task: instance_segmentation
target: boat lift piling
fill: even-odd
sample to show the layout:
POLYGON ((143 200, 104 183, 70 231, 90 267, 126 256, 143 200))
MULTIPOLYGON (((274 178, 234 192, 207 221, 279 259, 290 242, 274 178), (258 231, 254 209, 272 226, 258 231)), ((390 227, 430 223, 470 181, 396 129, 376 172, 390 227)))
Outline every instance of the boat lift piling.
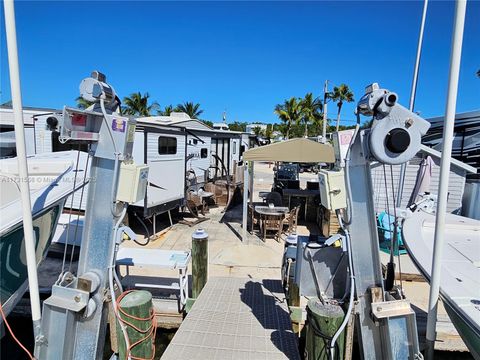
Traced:
POLYGON ((40 334, 41 312, 37 269, 36 256, 36 244, 35 235, 33 229, 33 224, 31 208, 30 189, 28 178, 28 167, 26 157, 26 149, 21 92, 16 31, 14 1, 12 0, 4 0, 5 22, 11 93, 13 110, 15 121, 15 133, 18 168, 18 172, 20 179, 19 184, 21 196, 23 219, 23 226, 25 241, 25 249, 27 265, 28 279, 33 326, 34 338, 40 334))
POLYGON ((426 340, 427 344, 426 359, 433 359, 434 347, 436 336, 437 309, 440 286, 441 264, 444 244, 445 222, 445 216, 447 209, 447 205, 450 165, 452 152, 454 126, 460 66, 466 7, 467 0, 457 0, 455 4, 455 13, 453 29, 451 54, 446 107, 445 122, 443 137, 438 196, 434 237, 434 243, 428 311, 426 340))

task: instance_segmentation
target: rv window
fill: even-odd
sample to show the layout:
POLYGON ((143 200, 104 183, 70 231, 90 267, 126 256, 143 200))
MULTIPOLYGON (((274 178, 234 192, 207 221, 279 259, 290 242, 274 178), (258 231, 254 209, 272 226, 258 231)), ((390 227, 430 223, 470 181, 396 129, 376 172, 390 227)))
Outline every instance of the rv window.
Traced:
POLYGON ((233 141, 233 154, 236 154, 236 141, 233 141))
POLYGON ((198 140, 197 139, 193 139, 193 144, 196 145, 198 144, 198 140))
POLYGON ((177 139, 173 137, 162 137, 161 135, 158 139, 158 151, 160 155, 165 155, 176 154, 177 150, 177 139))
POLYGON ((206 148, 202 148, 201 151, 201 158, 207 158, 208 154, 208 149, 206 148))

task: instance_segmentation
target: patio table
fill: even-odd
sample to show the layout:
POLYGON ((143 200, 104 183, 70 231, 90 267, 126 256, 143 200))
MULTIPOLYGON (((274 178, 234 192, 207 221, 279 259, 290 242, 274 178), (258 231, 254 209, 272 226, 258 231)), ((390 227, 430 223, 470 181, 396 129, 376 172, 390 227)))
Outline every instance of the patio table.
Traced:
POLYGON ((289 207, 283 207, 255 206, 255 210, 260 216, 260 220, 261 230, 263 227, 263 240, 266 241, 266 220, 273 217, 273 220, 278 220, 279 223, 277 237, 277 241, 280 241, 280 237, 282 229, 282 221, 285 214, 289 212, 289 207))

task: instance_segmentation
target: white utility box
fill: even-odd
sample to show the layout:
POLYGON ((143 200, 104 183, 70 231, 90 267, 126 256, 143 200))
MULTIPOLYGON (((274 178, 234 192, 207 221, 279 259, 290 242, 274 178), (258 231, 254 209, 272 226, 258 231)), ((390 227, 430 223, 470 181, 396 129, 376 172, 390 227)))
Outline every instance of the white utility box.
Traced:
POLYGON ((346 195, 344 174, 344 170, 337 171, 333 171, 321 170, 319 173, 319 186, 321 202, 324 207, 330 210, 335 210, 339 209, 346 208, 346 195))
POLYGON ((137 165, 133 162, 127 163, 122 162, 120 169, 120 173, 117 194, 117 200, 132 204, 145 198, 146 189, 147 187, 149 166, 145 165, 137 165))

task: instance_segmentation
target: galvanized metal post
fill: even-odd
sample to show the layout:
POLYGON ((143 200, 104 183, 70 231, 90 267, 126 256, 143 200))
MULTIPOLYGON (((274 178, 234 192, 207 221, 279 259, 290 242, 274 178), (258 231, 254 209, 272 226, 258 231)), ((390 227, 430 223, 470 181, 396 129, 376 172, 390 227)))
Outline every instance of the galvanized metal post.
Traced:
POLYGON ((466 10, 466 0, 456 0, 455 13, 453 30, 451 55, 445 121, 443 136, 442 152, 437 206, 434 239, 434 244, 431 275, 426 337, 427 343, 427 359, 433 359, 434 346, 436 334, 437 309, 440 283, 441 267, 444 243, 445 217, 447 206, 450 165, 451 159, 454 127, 459 76, 465 16, 466 10))
POLYGON ((372 300, 370 288, 375 287, 382 289, 383 294, 383 280, 379 255, 379 243, 377 229, 375 221, 375 214, 372 193, 372 179, 369 165, 366 159, 367 139, 364 132, 360 132, 352 146, 351 152, 350 179, 355 179, 352 183, 352 203, 353 217, 351 223, 348 227, 351 239, 351 245, 353 257, 353 266, 355 274, 355 281, 356 295, 359 302, 359 313, 357 318, 358 322, 360 348, 363 349, 362 359, 381 359, 385 357, 382 348, 382 340, 380 327, 376 325, 371 315, 372 309, 372 300))
POLYGON ((89 185, 87 204, 106 204, 103 206, 89 207, 85 215, 85 223, 78 265, 78 278, 88 272, 95 272, 100 280, 99 288, 91 298, 96 307, 96 311, 88 318, 76 322, 76 338, 73 359, 94 359, 102 357, 106 334, 106 326, 108 315, 108 308, 104 306, 108 277, 107 269, 109 268, 114 248, 114 237, 113 231, 116 221, 111 212, 110 206, 106 205, 111 203, 111 189, 115 186, 118 178, 114 178, 114 170, 115 160, 93 157, 90 171, 91 179, 89 185))

